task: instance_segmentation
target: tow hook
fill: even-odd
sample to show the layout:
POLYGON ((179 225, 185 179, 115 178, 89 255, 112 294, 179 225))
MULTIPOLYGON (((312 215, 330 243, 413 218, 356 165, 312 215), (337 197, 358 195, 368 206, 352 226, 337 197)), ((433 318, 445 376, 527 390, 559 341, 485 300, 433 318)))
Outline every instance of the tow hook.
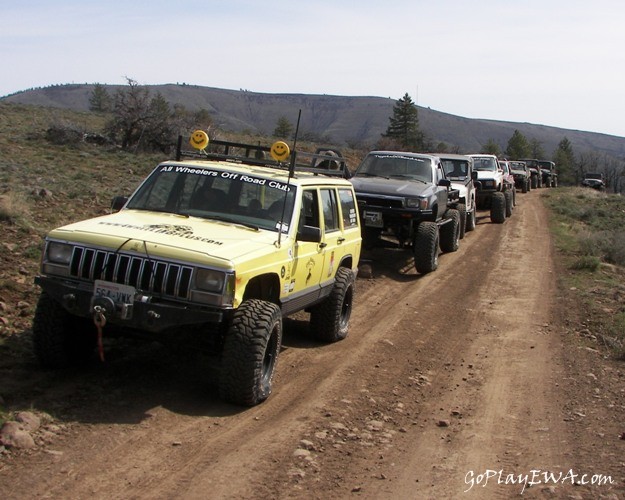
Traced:
POLYGON ((105 362, 104 356, 103 343, 102 341, 103 329, 106 324, 106 316, 105 314, 106 310, 103 306, 99 305, 94 305, 93 310, 93 320, 95 325, 97 329, 97 340, 98 352, 101 362, 105 362))

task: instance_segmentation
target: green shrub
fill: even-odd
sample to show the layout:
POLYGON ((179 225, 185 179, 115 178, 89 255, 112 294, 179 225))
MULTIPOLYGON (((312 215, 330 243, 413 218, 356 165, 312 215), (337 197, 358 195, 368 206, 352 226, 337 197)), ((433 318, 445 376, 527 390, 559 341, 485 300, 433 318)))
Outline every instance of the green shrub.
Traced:
POLYGON ((583 255, 578 258, 571 264, 570 268, 576 270, 585 270, 593 272, 597 271, 601 265, 601 260, 599 257, 590 255, 583 255))

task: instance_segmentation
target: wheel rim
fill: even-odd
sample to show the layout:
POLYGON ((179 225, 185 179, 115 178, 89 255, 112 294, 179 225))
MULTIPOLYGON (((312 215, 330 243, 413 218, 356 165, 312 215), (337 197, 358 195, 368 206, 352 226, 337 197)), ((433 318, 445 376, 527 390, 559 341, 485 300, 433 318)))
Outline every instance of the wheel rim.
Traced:
POLYGON ((277 355, 277 351, 278 335, 277 328, 274 328, 267 344, 262 364, 262 371, 261 384, 264 390, 269 387, 272 377, 277 355))
POLYGON ((345 294, 341 309, 340 318, 340 328, 342 329, 346 327, 349 321, 351 314, 353 293, 352 286, 349 286, 345 294))

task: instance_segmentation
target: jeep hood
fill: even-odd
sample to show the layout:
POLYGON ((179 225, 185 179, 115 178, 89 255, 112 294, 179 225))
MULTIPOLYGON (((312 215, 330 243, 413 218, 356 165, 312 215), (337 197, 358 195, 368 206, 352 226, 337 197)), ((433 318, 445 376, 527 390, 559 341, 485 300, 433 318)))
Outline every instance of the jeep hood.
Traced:
POLYGON ((432 184, 427 183, 417 180, 376 177, 354 177, 350 179, 356 192, 356 193, 382 195, 402 197, 410 197, 421 196, 432 191, 432 184))
POLYGON ((477 170, 477 176, 478 180, 487 179, 494 179, 498 178, 503 177, 503 174, 499 172, 490 170, 477 170))
MULTIPOLYGON (((278 233, 264 230, 254 230, 241 225, 173 214, 131 210, 123 210, 116 213, 79 222, 55 229, 49 233, 48 237, 80 244, 118 249, 131 250, 143 253, 147 250, 150 255, 185 260, 204 262, 208 260, 223 264, 242 259, 274 244, 278 238, 278 233)), ((284 234, 283 239, 288 239, 284 234)))
POLYGON ((459 191, 459 197, 461 198, 468 199, 468 189, 467 185, 462 182, 458 182, 452 181, 451 185, 452 189, 455 189, 459 191))

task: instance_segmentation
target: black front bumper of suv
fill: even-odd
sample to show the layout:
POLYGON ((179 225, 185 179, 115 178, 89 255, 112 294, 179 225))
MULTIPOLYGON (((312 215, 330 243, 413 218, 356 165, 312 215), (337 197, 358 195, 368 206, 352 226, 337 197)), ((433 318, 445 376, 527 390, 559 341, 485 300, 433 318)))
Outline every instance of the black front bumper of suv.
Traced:
POLYGON ((94 316, 94 305, 99 305, 108 322, 130 328, 151 332, 159 332, 176 327, 209 323, 222 323, 229 310, 225 310, 164 301, 152 296, 143 296, 136 300, 128 307, 123 308, 115 307, 110 301, 94 299, 93 284, 45 276, 37 276, 34 281, 46 293, 72 315, 88 318, 94 316))

